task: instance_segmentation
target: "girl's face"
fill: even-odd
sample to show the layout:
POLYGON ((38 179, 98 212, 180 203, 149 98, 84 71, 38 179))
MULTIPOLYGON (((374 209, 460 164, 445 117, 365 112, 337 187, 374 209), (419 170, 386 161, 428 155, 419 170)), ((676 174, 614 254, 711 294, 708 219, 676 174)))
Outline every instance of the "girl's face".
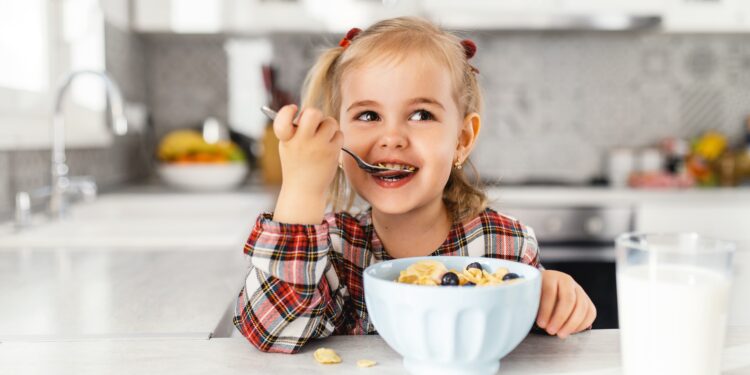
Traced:
POLYGON ((351 157, 343 155, 343 169, 353 189, 376 209, 384 213, 393 214, 405 213, 442 199, 442 193, 456 158, 463 118, 452 95, 452 83, 447 69, 429 59, 421 59, 417 56, 410 56, 401 61, 381 61, 347 71, 342 77, 341 92, 340 126, 343 133, 345 146, 371 164, 396 164, 415 167, 417 172, 400 179, 386 179, 368 174, 359 168, 351 157))

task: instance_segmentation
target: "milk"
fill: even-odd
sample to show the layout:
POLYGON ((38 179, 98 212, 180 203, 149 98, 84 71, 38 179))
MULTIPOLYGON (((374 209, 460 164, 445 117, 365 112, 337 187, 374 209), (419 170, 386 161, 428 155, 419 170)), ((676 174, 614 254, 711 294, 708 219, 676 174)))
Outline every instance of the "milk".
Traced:
POLYGON ((625 375, 667 375, 671 374, 688 375, 707 375, 720 373, 720 362, 726 325, 730 282, 728 278, 718 273, 692 266, 655 264, 650 266, 644 265, 629 266, 617 274, 618 298, 623 370, 625 375))

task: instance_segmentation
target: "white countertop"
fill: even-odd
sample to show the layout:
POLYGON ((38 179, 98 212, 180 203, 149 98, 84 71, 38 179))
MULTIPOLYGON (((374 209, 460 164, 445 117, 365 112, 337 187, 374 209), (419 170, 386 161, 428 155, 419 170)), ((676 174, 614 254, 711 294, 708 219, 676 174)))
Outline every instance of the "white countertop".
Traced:
MULTIPOLYGON (((257 350, 241 337, 218 339, 161 339, 92 340, 57 342, 13 342, 0 344, 0 373, 17 374, 55 374, 59 375, 106 374, 210 374, 214 375, 233 374, 319 374, 323 375, 352 374, 407 374, 401 363, 401 356, 389 348, 379 336, 337 336, 309 342, 298 355, 264 353, 257 350), (311 353, 319 347, 334 348, 344 361, 335 365, 321 365, 314 361, 311 353), (360 359, 376 360, 377 366, 370 368, 357 368, 355 362, 360 359)), ((530 334, 517 348, 501 361, 499 375, 523 374, 620 375, 619 330, 595 330, 574 335, 564 340, 542 335, 530 334)), ((750 373, 750 327, 729 327, 722 361, 723 375, 746 375, 750 373)))
MULTIPOLYGON (((377 336, 335 337, 309 344, 303 353, 295 356, 260 353, 241 337, 208 339, 240 289, 247 265, 242 253, 242 243, 259 211, 272 204, 272 193, 258 188, 223 194, 178 194, 159 187, 133 187, 114 194, 105 194, 90 206, 79 206, 68 222, 44 225, 11 235, 0 234, 0 374, 117 374, 152 373, 209 374, 290 373, 350 374, 361 371, 376 374, 402 374, 401 358, 377 336), (323 345, 335 348, 344 359, 344 364, 325 367, 314 362, 310 352, 323 345), (354 361, 365 358, 380 362, 372 369, 356 369, 354 361)), ((501 374, 619 374, 618 331, 590 331, 565 340, 532 334, 502 362, 501 374)), ((640 202, 701 202, 709 205, 719 202, 725 204, 750 203, 750 189, 721 189, 660 192, 605 189, 505 187, 488 191, 490 197, 514 204, 632 204, 640 202)), ((730 328, 724 358, 725 375, 750 374, 750 327, 730 328)))
POLYGON ((17 340, 55 340, 80 338, 141 337, 189 337, 208 338, 215 328, 225 310, 234 300, 242 285, 247 265, 241 248, 229 250, 218 248, 139 250, 100 247, 86 250, 56 249, 24 249, 16 251, 0 251, 0 341, 17 340))
MULTIPOLYGON (((507 202, 511 204, 560 205, 580 204, 584 205, 611 204, 618 205, 651 202, 666 202, 681 203, 702 202, 709 203, 742 202, 750 205, 750 187, 718 188, 658 189, 613 188, 604 186, 531 186, 503 185, 487 187, 485 191, 490 199, 495 200, 499 203, 507 202)), ((192 193, 176 191, 160 185, 136 185, 117 189, 116 194, 137 194, 156 195, 173 194, 192 195, 198 198, 214 195, 233 196, 258 196, 273 197, 277 192, 278 188, 252 185, 234 191, 223 193, 192 193)), ((272 198, 269 208, 276 202, 272 198)))
MULTIPOLYGON (((68 219, 52 223, 41 215, 36 215, 37 223, 23 230, 16 230, 12 222, 0 223, 0 250, 22 247, 59 246, 78 248, 102 245, 125 247, 179 247, 187 244, 195 246, 222 246, 235 248, 242 245, 259 212, 274 209, 276 189, 256 186, 246 187, 238 191, 210 193, 195 193, 179 192, 156 184, 126 187, 101 196, 91 203, 73 205, 68 219)), ((665 190, 614 189, 603 187, 508 187, 491 187, 487 191, 492 207, 502 211, 507 208, 522 207, 591 206, 635 207, 660 210, 663 206, 701 208, 713 212, 717 208, 727 208, 732 211, 743 210, 750 212, 750 188, 665 190)))
POLYGON ((490 188, 486 191, 490 199, 495 201, 499 208, 504 205, 553 206, 568 206, 572 205, 589 206, 599 205, 608 206, 626 206, 650 203, 691 204, 744 204, 750 206, 750 188, 746 187, 734 188, 702 188, 680 189, 640 189, 597 187, 531 187, 503 186, 490 188))
POLYGON ((146 186, 129 188, 101 195, 93 202, 72 204, 66 219, 53 221, 41 214, 34 215, 34 223, 29 227, 18 230, 12 222, 0 223, 0 249, 15 249, 21 247, 47 247, 88 248, 102 246, 130 248, 222 247, 236 249, 241 249, 259 213, 273 207, 272 194, 261 190, 254 190, 238 192, 190 193, 177 192, 163 188, 146 186))

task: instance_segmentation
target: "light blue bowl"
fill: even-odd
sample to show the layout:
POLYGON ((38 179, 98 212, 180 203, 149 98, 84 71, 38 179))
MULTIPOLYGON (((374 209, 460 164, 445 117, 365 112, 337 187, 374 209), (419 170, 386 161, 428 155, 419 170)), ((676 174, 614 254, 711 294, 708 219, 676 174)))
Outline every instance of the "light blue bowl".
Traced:
POLYGON ((536 318, 541 292, 541 274, 538 269, 518 262, 479 257, 441 256, 398 259, 375 264, 364 270, 364 284, 366 307, 375 328, 388 345, 404 357, 403 364, 411 374, 495 374, 500 366, 500 360, 518 345, 528 334, 536 318), (400 272, 420 260, 433 260, 441 262, 449 269, 463 270, 470 263, 479 262, 486 271, 493 272, 498 268, 503 267, 524 277, 524 281, 507 285, 470 287, 450 286, 426 286, 405 284, 395 282, 400 272))

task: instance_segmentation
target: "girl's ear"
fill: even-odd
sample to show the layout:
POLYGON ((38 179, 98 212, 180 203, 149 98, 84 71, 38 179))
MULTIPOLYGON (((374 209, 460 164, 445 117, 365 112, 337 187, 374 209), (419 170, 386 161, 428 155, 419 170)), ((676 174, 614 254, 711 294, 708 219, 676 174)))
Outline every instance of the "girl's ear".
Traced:
POLYGON ((457 149, 457 162, 463 163, 474 147, 481 127, 481 118, 479 114, 474 112, 467 115, 464 119, 459 133, 457 149))

